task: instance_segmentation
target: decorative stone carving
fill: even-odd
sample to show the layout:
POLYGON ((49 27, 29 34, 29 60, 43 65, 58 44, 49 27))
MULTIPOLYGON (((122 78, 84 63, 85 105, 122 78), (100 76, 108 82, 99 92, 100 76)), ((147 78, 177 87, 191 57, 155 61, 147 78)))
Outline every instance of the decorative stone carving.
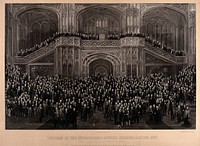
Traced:
POLYGON ((133 48, 128 48, 126 51, 126 58, 127 64, 131 64, 131 49, 133 48))
POLYGON ((79 63, 80 62, 76 61, 74 66, 75 74, 76 75, 78 75, 79 71, 79 63))
POLYGON ((87 66, 87 63, 90 57, 91 59, 92 55, 93 57, 102 58, 102 57, 104 58, 106 57, 111 59, 112 60, 114 61, 112 62, 119 63, 121 62, 121 56, 122 56, 120 52, 122 51, 118 50, 113 50, 111 49, 109 50, 104 51, 100 50, 82 50, 81 59, 83 65, 87 66))
POLYGON ((189 27, 192 27, 196 25, 196 12, 194 11, 190 12, 189 13, 189 27))
POLYGON ((74 37, 58 37, 60 38, 56 39, 56 45, 57 47, 61 45, 64 46, 71 46, 80 47, 80 38, 74 37))
POLYGON ((76 14, 79 13, 79 12, 87 7, 86 5, 79 4, 75 4, 75 10, 76 14))
POLYGON ((123 38, 119 41, 121 41, 121 46, 124 47, 129 47, 140 46, 144 46, 145 45, 145 41, 144 38, 134 37, 126 37, 124 38, 123 38))
POLYGON ((135 65, 132 65, 132 76, 137 76, 137 65, 133 64, 135 65))
POLYGON ((127 11, 126 12, 127 16, 135 16, 139 14, 139 13, 138 9, 134 8, 129 8, 125 10, 127 11))
POLYGON ((186 15, 188 11, 188 4, 183 4, 185 3, 180 4, 176 4, 164 3, 149 3, 147 4, 140 4, 140 8, 142 9, 140 9, 142 13, 148 9, 153 7, 160 6, 169 6, 173 8, 174 6, 174 9, 177 9, 185 13, 186 15))
POLYGON ((120 10, 123 11, 125 11, 127 7, 127 4, 116 4, 118 5, 113 5, 113 7, 115 7, 120 10))
POLYGON ((163 4, 165 5, 169 5, 180 9, 185 11, 186 13, 188 10, 188 4, 187 4, 181 3, 183 4, 163 4))
POLYGON ((68 56, 68 49, 67 48, 63 48, 63 55, 62 53, 63 57, 62 55, 63 65, 67 64, 68 56))
POLYGON ((176 56, 176 59, 177 63, 186 63, 186 57, 184 56, 176 56))
POLYGON ((79 58, 79 50, 77 49, 74 50, 75 58, 77 61, 79 58))
POLYGON ((73 64, 74 53, 72 52, 74 52, 73 49, 74 48, 69 48, 68 51, 68 64, 73 64))
POLYGON ((40 7, 38 8, 42 7, 40 8, 50 7, 56 11, 59 12, 61 12, 62 8, 61 10, 61 4, 56 3, 54 4, 44 4, 46 5, 42 4, 38 4, 40 3, 34 4, 35 3, 32 4, 24 3, 22 4, 15 4, 11 5, 13 6, 12 10, 14 15, 16 15, 19 11, 26 10, 27 9, 36 7, 36 8, 40 7))
POLYGON ((145 63, 154 64, 169 64, 169 63, 158 58, 147 53, 145 55, 145 63))
POLYGON ((120 41, 118 40, 102 40, 104 41, 98 40, 82 40, 81 42, 81 46, 84 47, 119 47, 120 45, 120 41))
POLYGON ((138 48, 132 48, 132 60, 138 60, 138 48))
MULTIPOLYGON (((53 43, 48 46, 41 48, 30 54, 26 56, 22 57, 16 57, 15 60, 16 63, 20 63, 25 64, 39 57, 40 56, 44 55, 49 52, 54 50, 57 47, 67 47, 70 49, 63 49, 63 55, 62 53, 64 65, 68 58, 69 59, 73 60, 74 56, 73 49, 74 51, 74 47, 80 47, 81 49, 82 56, 81 57, 83 60, 88 54, 97 53, 107 53, 117 57, 119 60, 123 60, 128 59, 127 63, 130 63, 131 58, 130 51, 127 52, 129 54, 126 58, 126 52, 127 47, 131 47, 132 49, 132 59, 134 60, 138 60, 138 47, 142 46, 146 50, 151 52, 162 57, 164 57, 170 61, 182 63, 186 60, 181 58, 176 59, 176 56, 165 51, 161 49, 153 47, 152 45, 146 42, 146 46, 143 38, 133 37, 129 37, 123 38, 120 40, 106 40, 102 41, 96 40, 80 40, 80 38, 74 37, 61 37, 57 39, 55 43, 53 43), (121 46, 122 48, 119 47, 121 46)), ((70 64, 73 61, 69 61, 70 64)), ((77 58, 77 53, 76 55, 76 60, 77 58)))
POLYGON ((52 53, 48 55, 41 58, 41 59, 34 61, 34 63, 54 63, 54 53, 52 53))

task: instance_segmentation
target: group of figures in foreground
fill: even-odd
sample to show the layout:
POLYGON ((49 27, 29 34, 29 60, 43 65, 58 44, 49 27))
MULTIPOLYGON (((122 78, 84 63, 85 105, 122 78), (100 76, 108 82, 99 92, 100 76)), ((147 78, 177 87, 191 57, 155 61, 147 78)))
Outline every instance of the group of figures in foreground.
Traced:
POLYGON ((189 66, 180 71, 178 75, 173 77, 163 75, 162 73, 156 74, 151 74, 146 77, 118 77, 97 75, 97 76, 75 79, 61 79, 57 77, 45 77, 39 76, 34 79, 32 79, 17 66, 6 66, 6 112, 7 118, 14 118, 25 117, 34 119, 37 122, 43 122, 43 117, 49 117, 53 119, 54 123, 54 128, 78 128, 77 121, 79 119, 84 122, 92 121, 95 125, 96 113, 102 113, 103 117, 115 124, 119 127, 128 126, 139 123, 144 117, 148 116, 148 121, 154 124, 159 124, 162 120, 164 116, 168 116, 172 120, 179 123, 183 121, 185 126, 190 126, 190 113, 189 104, 195 104, 196 96, 196 66, 189 66))

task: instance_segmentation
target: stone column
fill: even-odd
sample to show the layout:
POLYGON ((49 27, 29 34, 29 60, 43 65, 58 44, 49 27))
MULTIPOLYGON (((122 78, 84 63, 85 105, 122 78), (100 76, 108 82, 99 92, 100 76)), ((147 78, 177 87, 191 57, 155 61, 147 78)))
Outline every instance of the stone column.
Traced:
POLYGON ((191 54, 194 54, 195 50, 194 52, 194 27, 192 25, 191 30, 191 51, 192 49, 191 54))
POLYGON ((61 28, 62 32, 68 32, 69 24, 69 19, 70 21, 69 16, 69 4, 62 4, 62 9, 61 18, 60 22, 61 20, 61 28))
POLYGON ((172 31, 173 35, 172 33, 173 41, 173 43, 172 41, 173 45, 173 49, 176 50, 176 27, 177 26, 173 25, 173 30, 172 28, 173 32, 172 31))
POLYGON ((178 43, 180 42, 178 41, 179 39, 178 33, 179 35, 178 31, 178 27, 177 25, 175 30, 176 42, 176 50, 179 50, 179 44, 178 43))
POLYGON ((54 54, 54 75, 57 76, 58 74, 58 48, 56 48, 54 52, 55 56, 54 54))
POLYGON ((196 26, 192 27, 194 28, 194 34, 193 38, 194 42, 193 41, 194 47, 194 54, 196 54, 196 26))
POLYGON ((74 73, 75 77, 80 76, 80 67, 81 69, 80 64, 80 48, 74 48, 74 73))
POLYGON ((191 54, 192 52, 192 45, 191 41, 192 37, 192 32, 190 27, 188 30, 189 35, 188 42, 189 40, 188 47, 191 49, 188 49, 188 54, 191 54))
POLYGON ((121 51, 122 55, 121 69, 121 74, 122 76, 126 74, 126 49, 124 48, 121 49, 122 53, 121 51))
POLYGON ((162 25, 160 25, 160 41, 161 45, 163 45, 162 42, 162 25))
POLYGON ((173 46, 173 33, 172 24, 170 27, 170 46, 173 50, 174 49, 173 46))
POLYGON ((12 43, 13 45, 12 39, 13 41, 12 33, 13 29, 12 25, 12 21, 13 17, 12 17, 11 13, 8 13, 12 10, 11 9, 12 4, 8 5, 6 5, 6 14, 5 21, 6 19, 5 24, 5 44, 6 42, 5 47, 5 53, 6 57, 5 59, 6 63, 11 64, 12 64, 12 58, 13 60, 12 53, 12 43))
POLYGON ((63 48, 62 47, 58 47, 57 49, 56 47, 55 53, 54 62, 55 64, 54 69, 54 73, 57 77, 57 75, 61 77, 62 77, 62 72, 63 74, 62 70, 63 66, 62 65, 63 61, 62 63, 62 56, 63 48))
POLYGON ((186 42, 187 38, 187 32, 186 31, 187 25, 184 25, 184 52, 187 53, 187 40, 186 42))
POLYGON ((158 41, 158 35, 157 37, 158 29, 158 25, 155 25, 155 40, 158 41))
POLYGON ((14 34, 15 34, 14 39, 15 37, 15 45, 13 47, 13 55, 14 57, 17 53, 17 51, 18 53, 20 49, 19 46, 19 39, 20 35, 19 37, 20 33, 20 29, 19 31, 20 27, 20 23, 19 20, 15 19, 15 22, 13 22, 17 24, 15 24, 16 26, 16 28, 14 34))

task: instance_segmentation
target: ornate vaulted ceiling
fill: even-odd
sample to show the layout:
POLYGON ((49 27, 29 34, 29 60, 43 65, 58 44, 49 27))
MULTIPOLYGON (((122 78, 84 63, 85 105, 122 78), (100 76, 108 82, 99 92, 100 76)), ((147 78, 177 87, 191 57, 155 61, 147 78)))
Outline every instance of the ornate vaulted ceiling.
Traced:
POLYGON ((171 23, 177 26, 184 24, 185 24, 186 20, 183 14, 180 13, 174 10, 164 7, 162 8, 154 8, 146 12, 143 17, 143 22, 147 24, 148 23, 152 23, 153 20, 156 24, 157 23, 164 25, 164 23, 171 23))
POLYGON ((114 9, 111 7, 105 6, 107 7, 103 6, 99 5, 101 6, 94 6, 84 9, 82 12, 81 11, 79 16, 83 16, 81 17, 84 18, 85 21, 89 21, 87 20, 90 19, 101 17, 111 17, 118 21, 119 23, 121 14, 118 10, 114 9))
POLYGON ((57 14, 55 12, 45 9, 36 8, 29 10, 25 12, 18 16, 19 20, 20 18, 21 23, 27 24, 31 24, 30 25, 34 22, 40 22, 38 23, 47 22, 53 24, 57 24, 58 22, 57 14))

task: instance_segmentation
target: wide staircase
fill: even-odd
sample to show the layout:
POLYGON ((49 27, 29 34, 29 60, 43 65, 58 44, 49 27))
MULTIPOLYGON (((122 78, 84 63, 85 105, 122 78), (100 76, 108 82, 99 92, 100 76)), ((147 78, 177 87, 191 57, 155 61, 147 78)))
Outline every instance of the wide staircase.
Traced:
MULTIPOLYGON (((119 40, 81 40, 80 38, 76 37, 60 37, 56 39, 56 41, 51 43, 47 46, 42 47, 29 54, 28 54, 25 56, 15 56, 15 63, 18 64, 27 64, 33 62, 33 61, 43 57, 50 53, 54 51, 56 47, 63 44, 71 46, 80 47, 84 46, 82 47, 90 47, 87 45, 97 44, 98 46, 96 47, 106 47, 106 45, 108 45, 107 47, 124 47, 130 46, 131 48, 132 43, 126 41, 126 38, 123 38, 119 40), (127 46, 126 44, 127 42, 127 46)), ((144 38, 138 38, 143 42, 141 47, 143 47, 145 51, 156 56, 160 57, 160 58, 175 64, 181 64, 186 63, 186 57, 184 56, 176 56, 160 48, 156 47, 151 44, 147 42, 146 42, 144 38)), ((127 39, 128 40, 130 40, 130 38, 127 39)))
POLYGON ((27 64, 33 62, 34 60, 38 60, 37 59, 47 55, 48 54, 54 51, 55 47, 56 47, 56 43, 54 42, 48 45, 49 46, 45 46, 43 47, 38 49, 31 53, 26 55, 27 56, 15 56, 15 63, 18 64, 27 64))
POLYGON ((147 42, 145 42, 145 46, 144 49, 145 51, 155 55, 159 57, 163 58, 163 59, 173 63, 179 64, 186 63, 186 57, 184 56, 175 56, 175 55, 170 53, 166 51, 161 49, 161 48, 156 47, 151 44, 147 42))

